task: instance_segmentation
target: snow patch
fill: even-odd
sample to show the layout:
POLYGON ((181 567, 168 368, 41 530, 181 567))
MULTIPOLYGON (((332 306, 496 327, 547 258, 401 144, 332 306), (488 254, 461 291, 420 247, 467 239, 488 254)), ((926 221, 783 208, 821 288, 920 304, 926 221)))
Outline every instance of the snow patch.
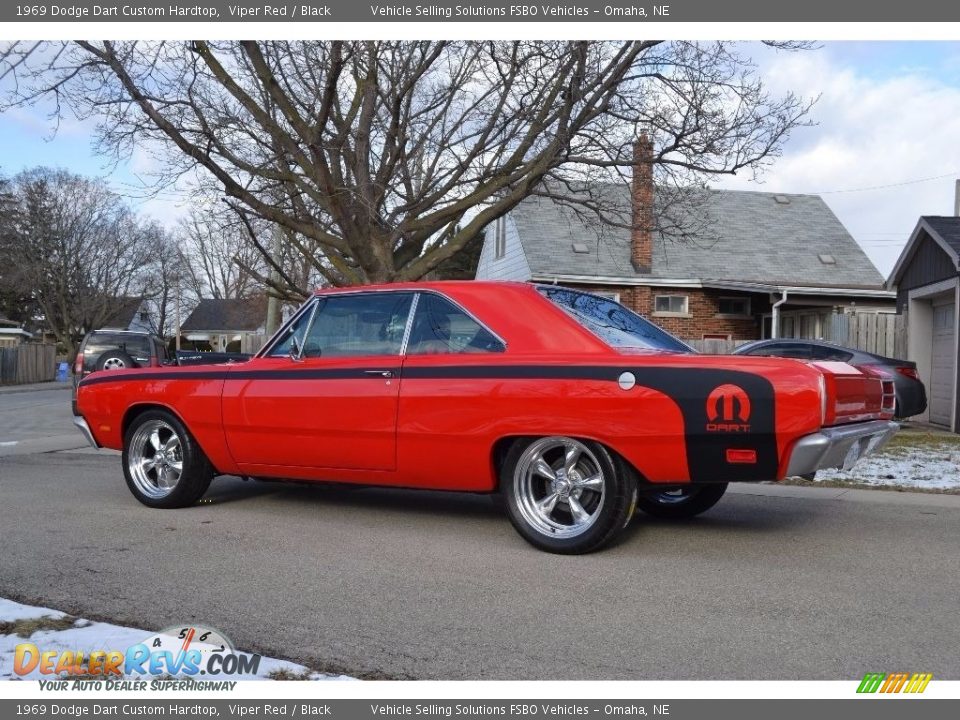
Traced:
MULTIPOLYGON (((124 650, 155 636, 154 632, 107 623, 77 619, 73 627, 62 630, 38 630, 28 638, 23 638, 15 634, 7 635, 0 634, 0 680, 20 679, 25 680, 53 679, 50 675, 42 675, 38 668, 26 675, 21 676, 14 673, 14 656, 16 645, 28 642, 36 644, 42 651, 52 650, 88 653, 97 650, 124 650)), ((257 673, 223 676, 227 680, 269 680, 272 673, 282 672, 309 680, 353 680, 348 676, 337 676, 314 672, 302 665, 269 657, 261 657, 257 673)), ((0 598, 0 622, 10 622, 48 617, 54 619, 68 617, 65 613, 47 608, 25 605, 0 598)), ((132 679, 153 679, 134 675, 132 679)), ((251 655, 237 650, 238 655, 251 655)))
POLYGON ((939 490, 960 490, 960 447, 956 443, 944 442, 940 443, 926 443, 916 446, 902 446, 885 449, 880 453, 861 460, 850 471, 836 470, 825 470, 817 473, 816 481, 836 480, 872 486, 885 486, 939 490))

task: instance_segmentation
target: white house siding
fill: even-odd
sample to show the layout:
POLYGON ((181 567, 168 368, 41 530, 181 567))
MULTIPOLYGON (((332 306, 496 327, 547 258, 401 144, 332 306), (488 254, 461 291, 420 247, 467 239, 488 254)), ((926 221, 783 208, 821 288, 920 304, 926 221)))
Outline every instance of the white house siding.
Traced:
POLYGON ((531 270, 523 250, 515 224, 508 214, 506 218, 506 239, 504 256, 499 259, 495 257, 496 233, 495 222, 488 225, 475 279, 484 280, 497 280, 526 281, 531 278, 531 270))

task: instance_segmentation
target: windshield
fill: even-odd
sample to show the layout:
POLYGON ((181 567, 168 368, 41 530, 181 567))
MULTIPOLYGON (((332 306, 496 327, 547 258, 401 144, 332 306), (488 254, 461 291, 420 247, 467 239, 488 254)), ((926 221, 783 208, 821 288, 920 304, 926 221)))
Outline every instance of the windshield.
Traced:
POLYGON ((538 290, 581 324, 609 345, 616 348, 636 348, 688 353, 693 352, 691 348, 662 329, 613 300, 556 286, 539 286, 538 290))

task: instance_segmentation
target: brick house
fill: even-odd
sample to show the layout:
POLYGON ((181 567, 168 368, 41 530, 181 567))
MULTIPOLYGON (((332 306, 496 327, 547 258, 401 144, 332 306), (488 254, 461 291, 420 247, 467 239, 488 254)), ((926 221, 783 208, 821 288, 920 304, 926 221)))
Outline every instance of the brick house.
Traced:
POLYGON ((648 158, 652 147, 637 142, 632 186, 611 184, 593 187, 592 193, 605 195, 611 207, 621 205, 632 229, 590 223, 567 207, 543 197, 530 197, 488 229, 476 275, 477 279, 520 280, 564 285, 611 296, 685 340, 746 340, 767 337, 831 338, 831 319, 835 313, 895 311, 895 294, 884 287, 884 279, 820 196, 706 189, 664 199, 653 185, 648 158), (674 226, 698 227, 698 234, 677 237, 657 228, 656 208, 670 203, 674 226), (697 222, 677 223, 684 216, 697 222))

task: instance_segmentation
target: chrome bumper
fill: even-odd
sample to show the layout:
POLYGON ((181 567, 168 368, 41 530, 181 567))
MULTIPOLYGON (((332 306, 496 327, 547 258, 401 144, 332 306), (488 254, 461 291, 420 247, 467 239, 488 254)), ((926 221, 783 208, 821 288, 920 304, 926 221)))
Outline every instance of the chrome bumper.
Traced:
POLYGON ((791 453, 786 473, 787 477, 804 475, 826 468, 837 468, 848 470, 861 458, 879 450, 892 438, 899 428, 897 423, 886 421, 873 421, 843 426, 824 428, 817 433, 803 437, 795 445, 791 453))
POLYGON ((73 418, 73 424, 79 429, 91 446, 95 448, 100 448, 100 446, 95 439, 87 423, 83 417, 76 414, 73 418))

